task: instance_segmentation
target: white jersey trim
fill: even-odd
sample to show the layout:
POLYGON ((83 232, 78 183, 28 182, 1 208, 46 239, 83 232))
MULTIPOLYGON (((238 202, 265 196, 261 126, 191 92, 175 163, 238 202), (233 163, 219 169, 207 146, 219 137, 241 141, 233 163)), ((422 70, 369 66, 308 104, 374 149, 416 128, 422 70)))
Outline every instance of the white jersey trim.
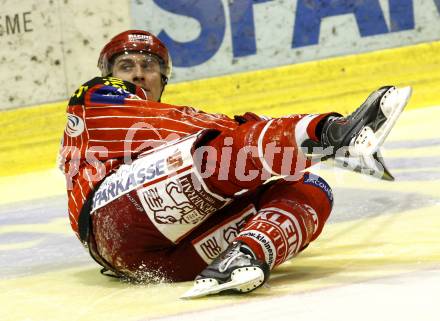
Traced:
POLYGON ((269 121, 268 121, 261 132, 257 142, 258 148, 258 155, 261 162, 265 170, 273 175, 277 176, 281 174, 275 172, 269 165, 264 157, 263 146, 263 139, 269 127, 270 127, 274 120, 273 119, 269 121))
POLYGON ((320 115, 310 114, 300 119, 298 123, 296 124, 295 129, 295 136, 297 147, 300 148, 304 142, 305 141, 310 138, 310 137, 307 132, 308 127, 310 124, 312 120, 319 116, 320 115))

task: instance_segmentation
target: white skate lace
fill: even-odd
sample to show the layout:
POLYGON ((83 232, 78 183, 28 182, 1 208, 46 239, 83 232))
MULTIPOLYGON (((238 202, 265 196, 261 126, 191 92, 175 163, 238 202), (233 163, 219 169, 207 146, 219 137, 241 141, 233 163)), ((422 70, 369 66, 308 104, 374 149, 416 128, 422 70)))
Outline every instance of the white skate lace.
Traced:
POLYGON ((224 261, 219 264, 219 270, 221 273, 225 272, 235 259, 243 256, 249 259, 252 257, 239 251, 229 257, 224 261))

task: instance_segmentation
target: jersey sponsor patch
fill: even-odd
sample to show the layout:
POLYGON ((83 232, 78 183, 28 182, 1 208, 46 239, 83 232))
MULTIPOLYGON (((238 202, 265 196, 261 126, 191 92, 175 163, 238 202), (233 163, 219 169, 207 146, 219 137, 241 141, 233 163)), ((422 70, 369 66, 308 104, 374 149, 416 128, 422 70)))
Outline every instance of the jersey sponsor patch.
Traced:
POLYGON ((251 238, 258 243, 265 252, 266 262, 272 267, 276 266, 291 258, 300 251, 303 240, 303 236, 298 219, 293 214, 279 208, 273 207, 261 209, 244 231, 240 233, 239 237, 247 237, 251 238), (272 250, 274 247, 275 251, 272 250))
POLYGON ((224 198, 210 191, 203 181, 193 163, 194 163, 191 153, 192 147, 199 134, 197 133, 148 151, 130 165, 126 164, 121 166, 115 173, 107 177, 95 193, 92 206, 92 214, 98 209, 130 191, 136 190, 137 196, 150 220, 160 232, 172 242, 176 242, 216 211, 229 203, 232 199, 224 198))
POLYGON ((66 134, 71 137, 76 137, 82 134, 85 128, 84 123, 84 121, 78 116, 71 114, 67 113, 67 124, 65 130, 66 134))
POLYGON ((122 165, 115 174, 108 177, 99 188, 94 195, 93 200, 92 213, 115 199, 129 192, 147 182, 157 178, 165 174, 165 159, 156 159, 149 162, 134 162, 133 166, 127 165, 122 165))
POLYGON ((274 267, 276 256, 276 249, 274 243, 268 235, 259 230, 252 229, 248 229, 240 233, 239 236, 245 238, 249 238, 253 240, 259 244, 263 252, 264 258, 266 263, 272 268, 274 267))
POLYGON ((303 180, 304 184, 306 184, 314 186, 319 188, 324 191, 331 205, 333 205, 333 195, 331 187, 328 185, 326 181, 317 175, 316 175, 312 173, 306 173, 304 176, 303 180))
POLYGON ((93 198, 92 213, 102 207, 119 197, 137 188, 140 188, 152 181, 160 180, 164 180, 175 175, 175 171, 180 170, 186 167, 191 167, 192 159, 190 152, 193 143, 197 137, 197 133, 180 140, 169 143, 148 151, 140 155, 141 156, 130 164, 122 164, 115 173, 105 178, 103 182, 95 193, 93 198), (188 150, 186 154, 181 153, 184 149, 188 150), (180 166, 176 167, 177 163, 180 166))
POLYGON ((217 256, 227 248, 230 243, 234 240, 246 223, 248 217, 256 214, 256 208, 252 205, 250 205, 235 215, 232 215, 230 219, 220 225, 215 227, 192 241, 193 246, 201 258, 208 264, 212 262, 217 256))
POLYGON ((173 242, 177 242, 193 229, 215 212, 230 202, 230 199, 226 199, 210 191, 196 171, 192 166, 182 168, 182 174, 177 171, 176 175, 170 176, 163 180, 159 180, 138 190, 138 196, 151 221, 161 233, 173 242))
POLYGON ((138 191, 138 194, 145 207, 151 215, 152 220, 159 224, 197 224, 224 205, 222 201, 218 199, 204 186, 199 182, 195 182, 193 172, 187 170, 185 173, 151 185, 138 191), (194 185, 201 184, 198 188, 194 185))

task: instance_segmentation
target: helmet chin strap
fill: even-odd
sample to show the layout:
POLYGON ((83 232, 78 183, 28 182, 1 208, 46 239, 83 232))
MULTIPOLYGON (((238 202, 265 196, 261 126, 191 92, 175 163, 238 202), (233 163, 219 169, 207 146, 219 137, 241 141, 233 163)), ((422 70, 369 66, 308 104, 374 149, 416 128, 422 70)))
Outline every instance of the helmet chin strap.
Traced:
POLYGON ((161 98, 166 85, 167 85, 168 81, 168 78, 166 76, 162 75, 162 89, 159 97, 158 102, 161 102, 161 98))

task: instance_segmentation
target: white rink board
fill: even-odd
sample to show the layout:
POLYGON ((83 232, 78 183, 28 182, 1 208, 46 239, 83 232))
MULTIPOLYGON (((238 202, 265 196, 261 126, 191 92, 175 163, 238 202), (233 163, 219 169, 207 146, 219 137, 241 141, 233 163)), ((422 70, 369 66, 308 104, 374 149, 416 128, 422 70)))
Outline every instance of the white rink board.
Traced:
POLYGON ((1 2, 0 29, 0 64, 1 68, 0 77, 0 109, 59 99, 66 96, 63 51, 61 44, 61 23, 58 17, 57 5, 52 4, 48 1, 34 0, 21 1, 5 0, 1 2))
POLYGON ((23 1, 1 0, 0 27, 0 98, 0 110, 63 100, 67 99, 81 83, 85 82, 98 74, 97 61, 99 52, 108 39, 122 30, 129 28, 129 2, 118 0, 96 0, 92 1, 82 0, 69 1, 61 0, 29 0, 23 1))
POLYGON ((163 37, 165 32, 172 41, 182 43, 187 50, 178 50, 171 48, 175 65, 171 82, 177 82, 307 61, 431 41, 440 39, 440 0, 312 0, 190 0, 165 1, 161 0, 70 0, 28 0, 24 1, 2 0, 0 20, 0 97, 0 110, 53 102, 67 99, 78 86, 98 74, 96 65, 99 52, 108 39, 123 30, 131 28, 145 28, 163 37), (338 4, 318 22, 319 30, 310 31, 308 26, 300 25, 298 17, 309 18, 318 11, 310 10, 303 14, 309 3, 331 3, 338 4), (352 13, 341 14, 351 4, 364 4, 365 19, 359 22, 352 13), (195 41, 203 34, 209 35, 204 41, 195 41), (181 9, 183 4, 188 4, 185 10, 181 9), (200 23, 205 18, 205 24, 200 23))

